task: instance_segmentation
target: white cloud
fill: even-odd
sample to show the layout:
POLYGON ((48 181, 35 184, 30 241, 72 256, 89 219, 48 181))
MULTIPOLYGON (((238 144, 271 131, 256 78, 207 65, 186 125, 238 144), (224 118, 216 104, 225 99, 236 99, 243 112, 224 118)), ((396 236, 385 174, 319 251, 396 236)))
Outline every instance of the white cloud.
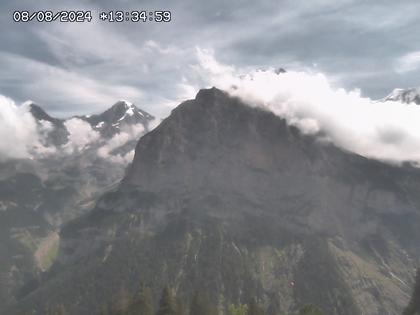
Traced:
POLYGON ((144 47, 147 48, 148 48, 159 53, 160 54, 165 55, 169 54, 171 55, 178 54, 183 51, 182 50, 173 46, 167 46, 165 47, 153 40, 149 40, 145 42, 144 47))
POLYGON ((134 154, 134 150, 129 152, 124 155, 120 154, 112 154, 113 150, 117 149, 132 140, 137 140, 143 134, 145 130, 142 124, 137 124, 125 128, 119 133, 115 135, 109 140, 103 146, 98 149, 97 153, 99 157, 103 158, 116 163, 127 164, 133 160, 134 154))
POLYGON ((74 65, 84 67, 93 61, 108 62, 113 62, 117 61, 120 65, 124 64, 129 65, 129 62, 137 59, 141 56, 141 52, 138 47, 116 31, 114 27, 98 23, 90 23, 83 25, 83 23, 69 23, 65 25, 51 25, 47 28, 34 30, 35 35, 39 37, 49 48, 52 53, 64 64, 70 66, 74 65))
POLYGON ((397 73, 404 73, 409 72, 420 69, 420 51, 415 51, 410 53, 409 53, 400 57, 397 61, 395 65, 395 69, 397 73))
POLYGON ((30 151, 39 144, 39 142, 36 123, 28 110, 28 106, 22 106, 20 107, 16 106, 12 100, 4 96, 0 95, 0 160, 10 159, 11 158, 30 158, 31 156, 30 151))
MULTIPOLYGON (((134 150, 124 154, 115 154, 111 152, 133 140, 138 140, 145 131, 143 124, 121 126, 121 132, 108 140, 102 138, 99 132, 92 129, 89 123, 78 118, 72 118, 65 121, 64 124, 69 133, 68 142, 64 145, 60 147, 46 146, 46 139, 55 126, 48 121, 40 120, 38 125, 29 110, 31 101, 26 102, 20 106, 16 106, 12 100, 4 96, 0 95, 0 139, 0 161, 19 158, 28 158, 33 159, 42 158, 55 154, 55 158, 60 158, 63 154, 66 155, 80 152, 89 148, 95 148, 102 144, 97 153, 100 157, 116 163, 127 164, 132 161, 134 154, 134 150)), ((156 119, 150 122, 149 128, 153 130, 161 120, 156 119)))
POLYGON ((149 122, 148 128, 149 132, 153 130, 160 125, 160 124, 163 120, 164 119, 155 118, 155 119, 149 122))
POLYGON ((0 80, 14 80, 19 81, 23 77, 32 77, 30 81, 20 87, 24 94, 33 98, 42 100, 50 104, 61 104, 63 101, 88 107, 92 112, 95 108, 102 109, 104 105, 112 104, 118 99, 124 97, 130 99, 138 99, 142 94, 140 90, 131 86, 108 83, 100 80, 92 79, 80 73, 61 68, 23 57, 0 52, 0 67, 4 70, 4 74, 0 73, 0 80))
POLYGON ((68 153, 78 152, 88 147, 92 143, 100 138, 99 132, 93 130, 90 125, 86 122, 77 118, 73 118, 68 120, 64 123, 69 133, 69 139, 68 143, 64 145, 63 149, 68 153))
POLYGON ((215 86, 241 98, 250 105, 262 107, 286 119, 289 123, 297 126, 306 133, 314 134, 321 130, 325 132, 330 140, 340 147, 364 156, 397 163, 405 161, 411 161, 420 163, 420 105, 407 105, 391 101, 383 103, 373 101, 368 98, 361 97, 359 90, 349 91, 333 88, 325 75, 319 73, 293 72, 293 71, 278 75, 271 71, 253 71, 246 73, 232 67, 221 64, 216 60, 211 52, 198 49, 198 64, 196 71, 203 81, 207 80, 209 86, 215 86))

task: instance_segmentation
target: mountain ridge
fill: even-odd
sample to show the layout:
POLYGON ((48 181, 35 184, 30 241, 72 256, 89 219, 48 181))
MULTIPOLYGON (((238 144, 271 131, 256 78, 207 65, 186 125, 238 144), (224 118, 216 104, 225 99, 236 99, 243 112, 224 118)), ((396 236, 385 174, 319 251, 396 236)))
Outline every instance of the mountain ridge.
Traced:
POLYGON ((73 116, 63 119, 55 118, 51 116, 39 105, 32 102, 29 104, 30 112, 37 122, 38 126, 43 124, 45 122, 51 123, 54 131, 50 131, 48 135, 53 145, 58 146, 65 144, 68 140, 69 133, 65 125, 66 121, 73 119, 80 119, 88 123, 93 130, 100 132, 101 136, 108 139, 111 138, 121 131, 121 128, 137 125, 142 125, 147 130, 150 122, 155 119, 155 117, 144 111, 132 103, 124 100, 120 100, 104 111, 98 114, 73 116))
POLYGON ((119 187, 101 197, 92 211, 69 223, 62 229, 60 250, 56 265, 59 271, 23 299, 20 306, 24 310, 38 308, 52 299, 77 314, 95 314, 101 302, 112 300, 116 285, 132 292, 140 282, 149 284, 156 294, 168 283, 182 296, 188 297, 199 286, 204 287, 215 304, 224 307, 229 303, 243 302, 252 295, 263 301, 270 314, 295 311, 303 304, 316 303, 328 314, 349 314, 398 315, 408 301, 418 255, 420 233, 416 227, 420 222, 419 171, 408 166, 397 167, 345 152, 331 144, 318 141, 316 137, 305 135, 272 113, 252 107, 216 88, 200 91, 195 99, 183 102, 156 128, 142 137, 138 142, 134 159, 119 187), (291 288, 291 281, 297 284, 291 288))
POLYGON ((389 95, 382 99, 382 101, 398 101, 402 103, 407 104, 413 103, 419 105, 420 105, 420 88, 409 88, 405 89, 397 88, 399 89, 394 89, 389 95))
MULTIPOLYGON (((61 119, 52 117, 40 106, 32 102, 26 102, 25 105, 34 118, 40 142, 41 152, 30 149, 31 157, 26 159, 10 160, 0 163, 0 220, 1 224, 0 243, 1 256, 7 258, 0 261, 0 309, 6 305, 15 302, 36 283, 40 281, 56 256, 60 240, 57 234, 62 224, 87 212, 92 208, 96 200, 104 191, 108 191, 121 180, 138 138, 149 128, 148 124, 153 117, 143 111, 144 120, 121 120, 120 129, 115 129, 105 138, 87 122, 76 121, 77 125, 69 129, 67 124, 76 117, 61 119), (77 140, 88 140, 93 133, 94 137, 83 146, 78 146, 77 140), (76 139, 72 138, 72 132, 76 134, 76 139)), ((132 105, 134 114, 141 111, 132 105)), ((116 122, 122 117, 115 117, 116 122)))

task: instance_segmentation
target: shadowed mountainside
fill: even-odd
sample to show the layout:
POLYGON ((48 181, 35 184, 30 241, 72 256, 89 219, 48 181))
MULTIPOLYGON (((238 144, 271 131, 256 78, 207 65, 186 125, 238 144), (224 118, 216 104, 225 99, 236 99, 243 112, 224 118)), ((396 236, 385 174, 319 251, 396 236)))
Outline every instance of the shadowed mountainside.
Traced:
POLYGON ((35 310, 38 315, 49 302, 63 305, 72 314, 96 314, 104 301, 112 300, 120 287, 133 293, 141 282, 150 286, 155 295, 166 285, 171 285, 179 296, 188 298, 199 287, 207 290, 213 302, 221 307, 233 303, 245 302, 252 296, 264 302, 269 314, 295 311, 308 302, 319 305, 326 314, 353 315, 357 314, 398 315, 409 300, 415 267, 419 260, 420 230, 420 171, 407 165, 396 167, 349 153, 311 136, 306 136, 272 113, 247 106, 241 101, 215 88, 200 91, 195 99, 182 103, 158 127, 141 138, 137 145, 134 159, 119 187, 101 197, 93 211, 63 227, 58 260, 48 278, 19 302, 19 311, 35 310))

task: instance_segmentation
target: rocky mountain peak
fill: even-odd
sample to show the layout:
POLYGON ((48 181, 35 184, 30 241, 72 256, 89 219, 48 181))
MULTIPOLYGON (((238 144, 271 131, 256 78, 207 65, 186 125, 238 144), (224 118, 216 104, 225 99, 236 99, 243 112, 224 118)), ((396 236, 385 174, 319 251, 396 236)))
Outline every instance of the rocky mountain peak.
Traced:
POLYGON ((64 120, 58 119, 51 116, 40 106, 34 103, 30 103, 29 108, 30 112, 35 119, 41 132, 45 137, 41 140, 45 146, 59 146, 65 144, 68 140, 68 136, 69 134, 64 124, 64 120), (51 125, 52 128, 48 128, 48 130, 44 130, 46 123, 51 125))
POLYGON ((55 125, 60 124, 62 124, 62 121, 59 119, 51 117, 42 107, 34 103, 30 103, 29 106, 30 111, 32 115, 37 121, 41 121, 41 120, 50 122, 51 123, 55 125))
POLYGON ((101 114, 79 117, 82 119, 90 123, 93 129, 99 131, 101 135, 108 138, 111 137, 117 133, 125 126, 130 126, 140 124, 144 126, 146 130, 150 121, 154 119, 154 117, 148 113, 140 109, 130 102, 124 100, 120 100, 101 114))
MULTIPOLYGON (((420 172, 414 168, 393 166, 361 157, 304 134, 273 113, 255 107, 216 88, 200 90, 195 99, 182 102, 161 124, 138 141, 133 162, 120 186, 100 198, 95 208, 86 215, 66 225, 61 231, 59 262, 64 272, 27 297, 23 304, 27 309, 40 308, 52 292, 64 297, 63 303, 74 313, 97 308, 93 296, 112 298, 112 285, 124 279, 126 284, 142 282, 150 283, 155 293, 170 283, 182 296, 191 296, 196 289, 205 287, 215 305, 243 302, 253 295, 264 301, 268 314, 295 313, 300 305, 310 303, 318 305, 328 314, 352 315, 357 314, 398 315, 408 302, 415 264, 420 258, 418 248, 420 214, 417 206, 420 202, 420 172), (90 293, 80 292, 79 287, 93 283, 95 287, 90 293)), ((133 292, 134 285, 126 287, 133 292)))
POLYGON ((120 100, 107 110, 100 115, 110 122, 117 122, 122 120, 131 117, 135 119, 149 119, 149 120, 154 118, 153 116, 145 112, 137 107, 132 103, 124 100, 120 100))
POLYGON ((409 88, 407 89, 394 89, 393 92, 383 99, 383 101, 396 101, 407 104, 414 103, 418 105, 420 105, 420 88, 409 88))

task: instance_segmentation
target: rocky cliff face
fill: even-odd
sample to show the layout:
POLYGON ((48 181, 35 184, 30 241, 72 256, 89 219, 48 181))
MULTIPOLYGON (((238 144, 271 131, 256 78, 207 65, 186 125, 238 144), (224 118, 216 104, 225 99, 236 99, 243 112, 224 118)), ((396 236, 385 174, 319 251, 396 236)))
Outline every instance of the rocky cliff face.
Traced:
POLYGON ((44 145, 49 146, 59 146, 65 144, 68 140, 69 133, 64 124, 64 121, 56 118, 52 117, 48 114, 39 106, 33 103, 29 105, 30 107, 30 111, 36 122, 39 128, 44 123, 51 124, 51 130, 45 133, 44 141, 44 145))
POLYGON ((260 297, 271 314, 296 311, 302 304, 316 303, 328 314, 349 314, 395 315, 400 313, 409 300, 415 267, 419 260, 420 218, 420 171, 410 166, 391 166, 346 152, 332 145, 302 134, 271 113, 253 108, 217 89, 201 90, 195 99, 183 103, 158 127, 141 138, 137 145, 134 160, 120 186, 101 198, 92 212, 70 223, 62 230, 59 260, 54 270, 40 286, 21 300, 19 310, 40 310, 48 303, 64 304, 71 314, 94 314, 105 301, 111 301, 121 286, 131 292, 142 282, 150 285, 157 294, 165 284, 171 285, 187 299, 197 287, 205 288, 220 308, 229 303, 245 302, 252 296, 260 297))

